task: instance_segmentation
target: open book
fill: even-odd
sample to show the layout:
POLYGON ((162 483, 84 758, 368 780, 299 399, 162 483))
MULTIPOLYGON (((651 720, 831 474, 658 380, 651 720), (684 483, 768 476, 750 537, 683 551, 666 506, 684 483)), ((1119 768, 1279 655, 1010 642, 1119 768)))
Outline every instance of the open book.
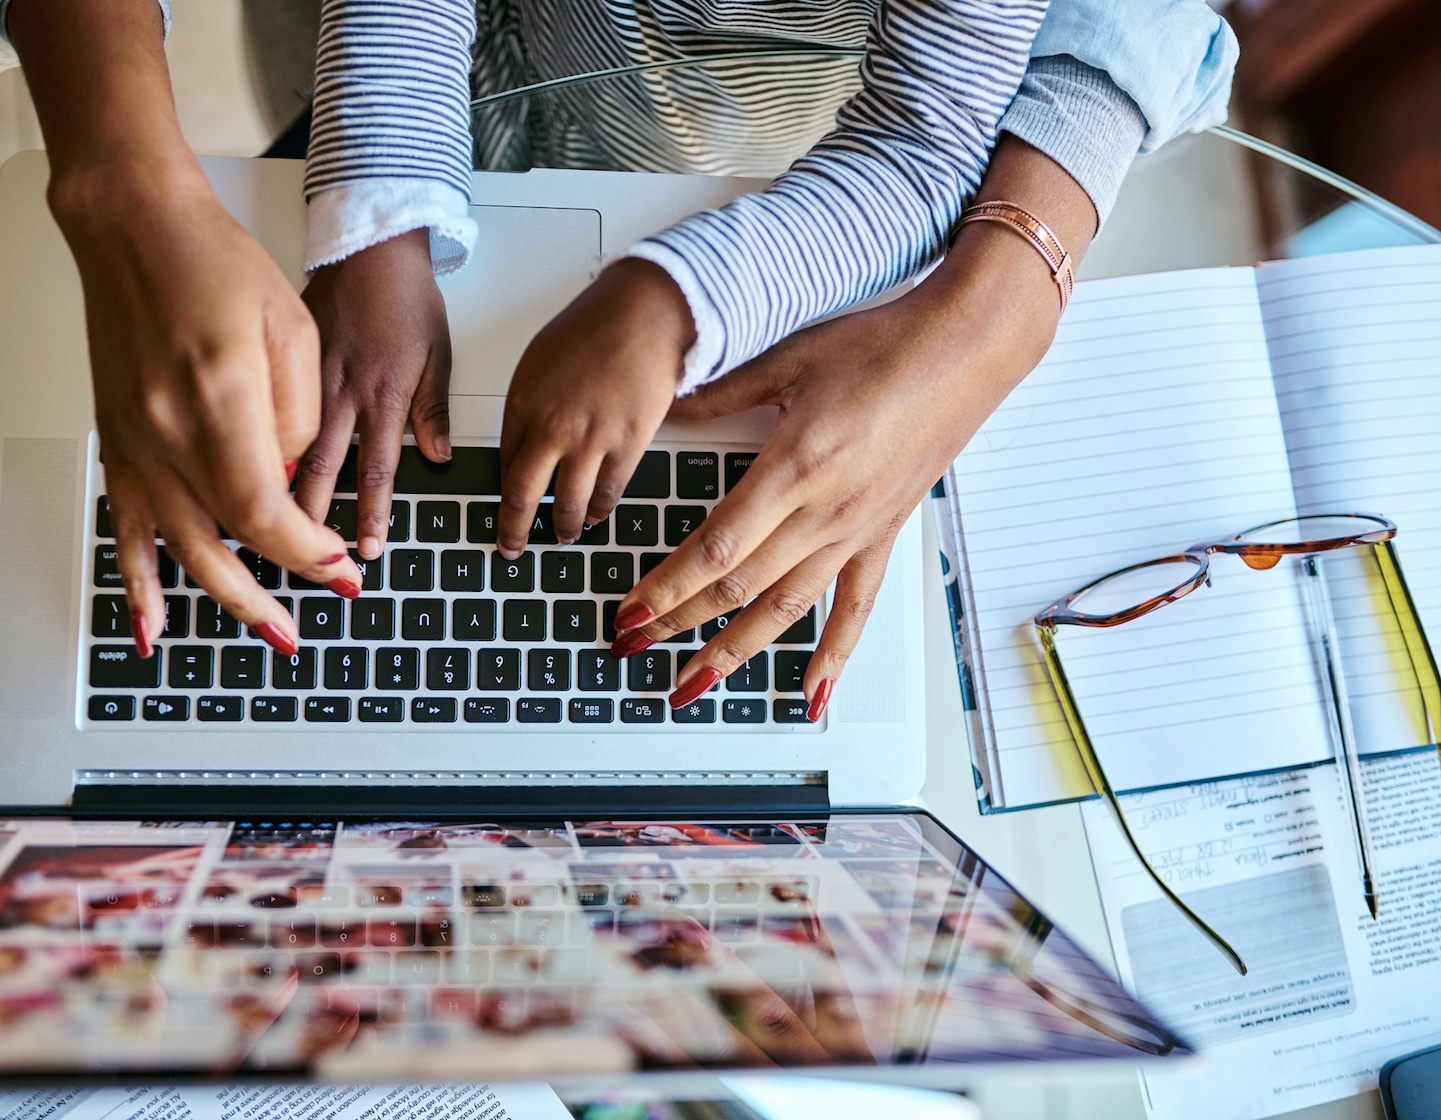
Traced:
MULTIPOLYGON (((1047 358, 990 418, 948 472, 938 501, 973 757, 983 809, 1011 809, 1094 794, 1044 668, 1031 618, 1040 608, 1112 571, 1298 514, 1376 512, 1398 523, 1395 545, 1432 647, 1441 639, 1441 245, 1356 252, 1262 265, 1110 279, 1080 284, 1047 358)), ((1097 752, 1118 790, 1135 790, 1320 762, 1334 751, 1298 562, 1260 573, 1219 554, 1211 559, 1212 584, 1137 621, 1108 630, 1061 627, 1056 641, 1097 752)), ((1362 755, 1425 747, 1429 738, 1414 675, 1369 547, 1325 558, 1358 748, 1362 755)))

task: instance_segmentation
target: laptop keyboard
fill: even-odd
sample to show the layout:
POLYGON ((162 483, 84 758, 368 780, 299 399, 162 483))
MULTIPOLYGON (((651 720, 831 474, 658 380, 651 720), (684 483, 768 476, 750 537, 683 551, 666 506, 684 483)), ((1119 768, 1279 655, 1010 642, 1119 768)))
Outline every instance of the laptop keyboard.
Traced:
MULTIPOLYGON (((724 615, 620 662, 609 654, 615 611, 630 588, 690 535, 749 467, 754 450, 673 446, 647 451, 613 514, 567 547, 557 544, 548 501, 540 507, 524 554, 508 561, 495 549, 500 474, 497 448, 457 446, 451 463, 439 468, 407 445, 398 468, 386 551, 378 560, 361 562, 363 594, 351 603, 234 544, 242 561, 297 619, 301 649, 291 658, 270 649, 214 602, 158 547, 167 621, 152 658, 141 661, 133 644, 105 496, 97 495, 87 530, 88 607, 80 668, 82 726, 101 728, 147 723, 153 729, 257 723, 276 728, 472 729, 475 724, 542 731, 573 723, 594 731, 686 727, 743 733, 779 723, 809 727, 801 684, 822 623, 817 606, 700 700, 671 711, 665 699, 684 664, 730 620, 724 615)), ((353 546, 356 538, 355 455, 351 449, 327 522, 353 546)))

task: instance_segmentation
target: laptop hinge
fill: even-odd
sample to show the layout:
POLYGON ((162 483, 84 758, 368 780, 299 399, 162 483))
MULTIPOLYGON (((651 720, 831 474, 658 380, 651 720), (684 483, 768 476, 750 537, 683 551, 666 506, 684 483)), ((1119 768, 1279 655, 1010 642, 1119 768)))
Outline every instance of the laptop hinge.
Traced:
POLYGON ((667 774, 615 773, 520 775, 385 773, 264 773, 92 772, 77 773, 70 813, 81 818, 207 819, 308 818, 541 820, 592 819, 764 818, 829 815, 830 804, 825 773, 667 774))

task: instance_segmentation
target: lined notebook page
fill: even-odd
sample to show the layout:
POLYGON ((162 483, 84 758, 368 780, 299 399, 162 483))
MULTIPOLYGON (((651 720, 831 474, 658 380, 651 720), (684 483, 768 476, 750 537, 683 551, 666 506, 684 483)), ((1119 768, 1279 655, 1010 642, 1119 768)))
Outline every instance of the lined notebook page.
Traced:
MULTIPOLYGON (((1304 512, 1376 512, 1398 523, 1396 549, 1434 650, 1441 649, 1441 245, 1345 253, 1265 265, 1256 270, 1278 399, 1285 428, 1298 506, 1304 512)), ((1374 752, 1420 745, 1428 742, 1413 673, 1372 557, 1360 554, 1326 559, 1359 749, 1374 752)))
MULTIPOLYGON (((1030 618, 1052 601, 1115 569, 1294 514, 1293 493, 1253 274, 1250 269, 1220 269, 1095 281, 1080 285, 1049 355, 982 428, 954 465, 953 476, 979 656, 973 669, 986 711, 998 806, 1014 807, 1087 796, 1092 792, 1042 664, 1030 618)), ((1298 580, 1288 566, 1261 574, 1218 558, 1214 584, 1140 622, 1101 632, 1065 627, 1057 641, 1099 754, 1118 788, 1138 788, 1316 761, 1332 754, 1298 580)))

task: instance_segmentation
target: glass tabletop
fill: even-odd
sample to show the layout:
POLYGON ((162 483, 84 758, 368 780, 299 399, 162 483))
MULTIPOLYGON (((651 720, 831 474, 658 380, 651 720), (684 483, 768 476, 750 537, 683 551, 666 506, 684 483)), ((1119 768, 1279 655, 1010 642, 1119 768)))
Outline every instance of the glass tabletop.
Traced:
MULTIPOLYGON (((778 47, 664 61, 547 79, 477 97, 472 103, 475 168, 523 171, 532 167, 574 167, 611 170, 775 177, 834 127, 836 109, 860 88, 860 49, 841 47, 823 50, 778 47)), ((1235 265, 1354 249, 1441 242, 1441 232, 1364 188, 1290 152, 1232 128, 1222 126, 1180 138, 1135 162, 1112 213, 1080 271, 1081 278, 1218 265, 1235 265)))

